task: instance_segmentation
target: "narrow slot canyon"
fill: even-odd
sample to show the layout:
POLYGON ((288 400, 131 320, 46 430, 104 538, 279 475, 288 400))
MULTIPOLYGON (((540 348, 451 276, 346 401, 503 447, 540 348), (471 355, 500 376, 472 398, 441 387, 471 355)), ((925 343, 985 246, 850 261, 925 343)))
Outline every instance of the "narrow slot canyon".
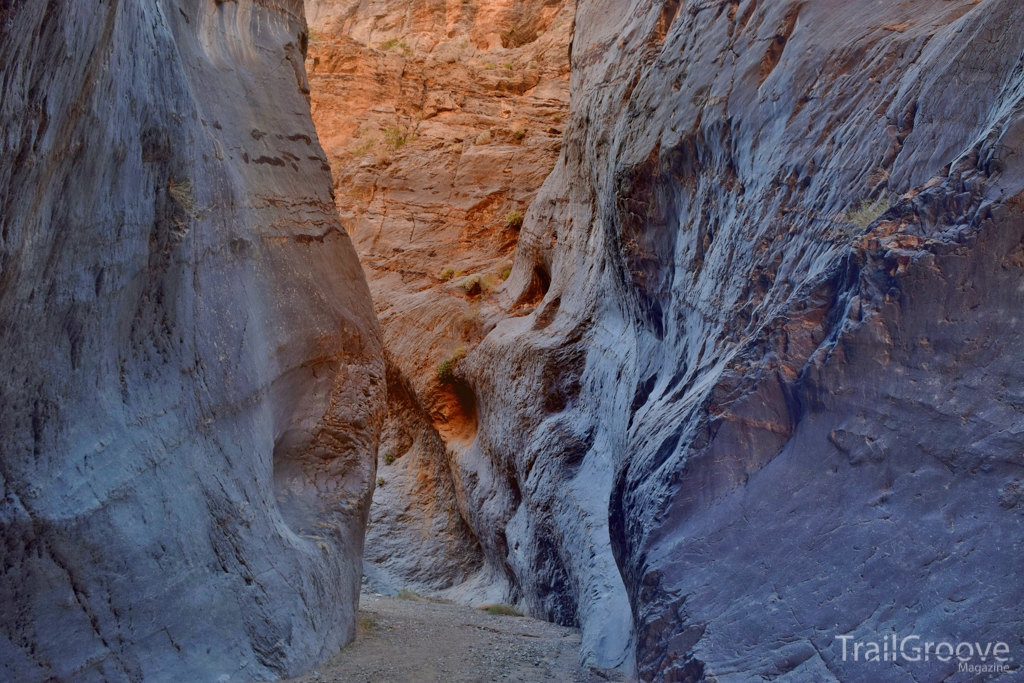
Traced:
MULTIPOLYGON (((307 6, 310 40, 306 62, 314 123, 332 169, 335 196, 343 226, 349 232, 369 282, 386 349, 388 412, 378 449, 377 476, 364 553, 367 589, 392 594, 402 588, 463 603, 515 602, 523 598, 508 567, 502 530, 480 525, 469 481, 488 456, 473 449, 480 422, 471 378, 464 373, 464 361, 502 318, 531 314, 534 301, 509 311, 507 285, 525 214, 556 163, 569 110, 569 48, 575 14, 574 2, 536 0, 532 2, 386 3, 369 6, 318 1, 307 6)), ((492 495, 508 496, 510 476, 499 474, 492 495)))
MULTIPOLYGON (((509 539, 505 528, 524 499, 513 463, 495 463, 477 441, 481 427, 469 356, 502 319, 531 317, 551 285, 545 262, 530 264, 527 284, 510 279, 525 216, 557 162, 569 112, 570 50, 576 7, 571 0, 535 0, 531 2, 387 3, 371 6, 326 2, 306 3, 310 38, 306 62, 313 120, 331 168, 338 211, 366 273, 384 340, 388 404, 378 450, 376 486, 371 504, 364 548, 363 600, 390 610, 379 596, 405 596, 404 610, 413 613, 427 601, 473 608, 507 609, 561 625, 560 644, 511 680, 625 680, 627 635, 609 651, 586 650, 582 658, 590 669, 580 668, 577 599, 552 545, 523 558, 524 538, 509 539), (524 591, 525 576, 548 570, 542 594, 524 591)), ((372 645, 342 658, 341 668, 321 667, 325 680, 385 672, 403 680, 435 680, 419 670, 426 662, 389 664, 386 652, 364 662, 372 645)), ((465 659, 464 645, 474 638, 453 628, 451 614, 433 625, 417 623, 415 642, 431 642, 432 659, 465 659)), ((374 625, 364 635, 375 643, 385 616, 364 609, 363 620, 374 625)), ((612 566, 606 527, 597 513, 591 522, 612 566)), ((481 651, 471 667, 488 668, 481 651)), ((625 617, 626 602, 620 585, 618 598, 625 617)), ((397 648, 416 646, 400 637, 397 648)), ((446 677, 467 675, 456 667, 446 677)))
POLYGON ((1013 680, 1024 661, 1024 579, 1018 569, 1024 526, 1024 373, 1024 40, 1018 0, 909 0, 899 3, 730 0, 0 0, 0 683, 497 683, 751 683, 959 683, 1013 680))

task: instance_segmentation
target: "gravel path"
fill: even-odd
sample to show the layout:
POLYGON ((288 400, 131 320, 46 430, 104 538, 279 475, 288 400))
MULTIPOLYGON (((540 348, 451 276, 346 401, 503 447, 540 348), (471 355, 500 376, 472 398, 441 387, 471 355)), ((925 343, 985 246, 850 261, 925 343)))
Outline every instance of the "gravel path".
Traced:
POLYGON ((363 594, 360 607, 360 633, 356 640, 315 671, 301 678, 293 679, 292 683, 510 683, 516 682, 598 683, 629 680, 621 672, 602 669, 581 669, 577 664, 580 641, 579 631, 524 617, 490 615, 483 611, 458 605, 363 594))

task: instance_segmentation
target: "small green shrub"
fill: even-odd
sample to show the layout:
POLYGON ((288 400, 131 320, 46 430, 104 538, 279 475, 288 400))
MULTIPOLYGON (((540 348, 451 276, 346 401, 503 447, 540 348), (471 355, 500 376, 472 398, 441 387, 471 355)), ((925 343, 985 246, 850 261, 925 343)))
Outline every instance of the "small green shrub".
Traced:
POLYGON ((394 149, 397 149, 405 145, 408 139, 406 135, 402 129, 398 127, 390 127, 384 130, 384 142, 394 149))
POLYGON ((483 608, 488 614, 502 616, 510 616, 521 617, 525 615, 510 605, 504 604, 492 604, 484 606, 483 608))
POLYGON ((393 452, 389 451, 384 453, 383 457, 383 461, 385 465, 390 466, 396 461, 396 457, 393 452))
POLYGON ((460 360, 466 356, 467 352, 464 346, 459 346, 448 358, 439 364, 437 372, 438 379, 443 383, 452 383, 455 378, 454 372, 457 364, 460 360))
POLYGON ((518 230, 522 228, 524 220, 524 213, 517 209, 509 212, 506 216, 506 225, 508 228, 518 230))
POLYGON ((512 271, 512 267, 508 267, 503 269, 500 275, 502 280, 502 281, 506 281, 510 276, 512 271))
POLYGON ((359 145, 354 151, 354 156, 361 156, 365 154, 371 150, 377 143, 377 138, 372 138, 359 145))
POLYGON ((378 626, 377 617, 370 615, 367 615, 359 617, 359 628, 362 633, 371 632, 377 630, 378 626))
POLYGON ((513 140, 517 142, 521 142, 526 136, 526 130, 520 127, 516 127, 512 132, 511 136, 513 140))
POLYGON ((388 51, 397 47, 398 49, 408 56, 412 55, 413 51, 406 41, 404 37, 402 38, 393 38, 379 44, 380 49, 384 51, 388 51))
POLYGON ((858 208, 847 213, 846 217, 846 221, 863 230, 885 213, 890 207, 890 203, 887 197, 881 197, 873 202, 867 199, 862 200, 859 204, 858 208))
POLYGON ((465 277, 458 283, 458 287, 462 289, 468 296, 474 296, 482 293, 484 286, 484 280, 480 274, 476 274, 465 277))
POLYGON ((447 267, 442 269, 440 273, 440 279, 443 281, 448 281, 452 279, 455 275, 455 271, 452 267, 447 267))
POLYGON ((379 487, 383 487, 385 483, 385 481, 383 477, 378 477, 376 480, 376 485, 379 487))
POLYGON ((426 600, 424 597, 409 588, 403 587, 397 592, 396 597, 400 599, 406 600, 421 601, 426 600))
POLYGON ((451 360, 444 360, 439 365, 437 371, 437 378, 443 383, 451 383, 454 379, 454 365, 451 360))

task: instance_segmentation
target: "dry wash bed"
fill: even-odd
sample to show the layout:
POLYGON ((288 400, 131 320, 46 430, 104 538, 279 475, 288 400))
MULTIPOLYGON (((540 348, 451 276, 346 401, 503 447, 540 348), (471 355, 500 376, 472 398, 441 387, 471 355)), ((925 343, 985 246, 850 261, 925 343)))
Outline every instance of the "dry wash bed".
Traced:
POLYGON ((580 668, 576 662, 580 645, 579 631, 529 618, 491 615, 479 610, 457 605, 363 594, 361 598, 359 638, 317 670, 290 683, 457 683, 524 682, 593 683, 628 680, 620 672, 580 668))

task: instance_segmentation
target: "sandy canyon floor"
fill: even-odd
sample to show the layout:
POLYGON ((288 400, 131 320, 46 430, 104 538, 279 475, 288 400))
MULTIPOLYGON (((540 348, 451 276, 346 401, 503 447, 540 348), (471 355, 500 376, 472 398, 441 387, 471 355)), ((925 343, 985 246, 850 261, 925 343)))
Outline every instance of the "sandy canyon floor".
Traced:
POLYGON ((362 594, 360 608, 360 632, 356 640, 315 671, 289 683, 464 683, 517 682, 602 683, 606 681, 628 681, 627 677, 619 671, 578 667, 577 662, 581 637, 577 630, 525 617, 491 615, 478 609, 452 604, 362 594))

